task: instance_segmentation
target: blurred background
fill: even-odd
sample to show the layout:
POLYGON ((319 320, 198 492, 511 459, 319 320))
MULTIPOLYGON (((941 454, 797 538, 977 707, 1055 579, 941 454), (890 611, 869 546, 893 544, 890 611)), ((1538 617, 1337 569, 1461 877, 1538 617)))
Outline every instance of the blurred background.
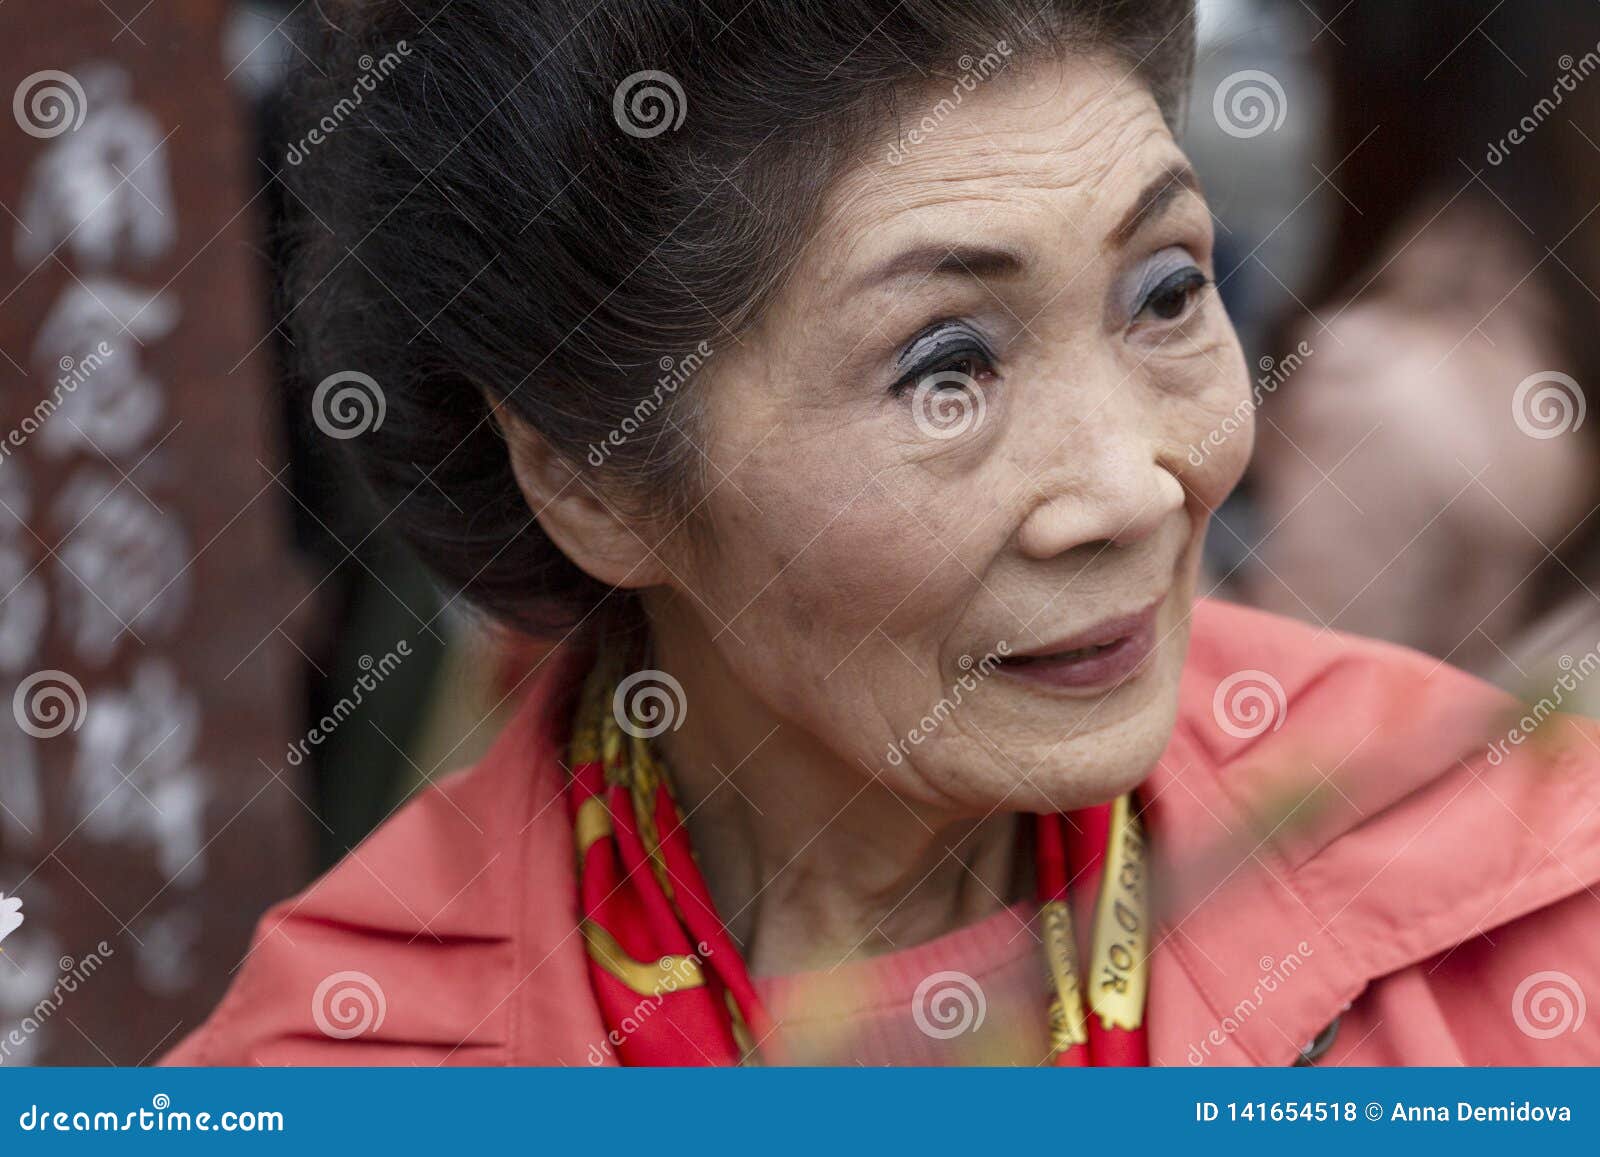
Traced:
MULTIPOLYGON (((216 0, 63 0, 0 6, 0 93, 12 99, 0 129, 0 688, 12 706, 0 750, 0 1064, 135 1064, 155 1059, 208 1012, 240 964, 255 917, 352 848, 416 788, 476 758, 499 727, 530 646, 493 636, 395 546, 337 455, 339 431, 319 426, 285 377, 292 350, 277 285, 287 166, 303 130, 282 123, 284 72, 308 64, 295 41, 299 20, 337 18, 338 6, 216 0)), ((1586 392, 1600 365, 1600 8, 1586 0, 1532 4, 1360 0, 1202 0, 1200 60, 1185 137, 1217 216, 1219 288, 1240 331, 1255 381, 1256 461, 1210 537, 1206 590, 1315 623, 1407 643, 1522 693, 1600 649, 1597 435, 1586 392)), ((1580 710, 1600 708, 1600 688, 1578 688, 1580 710)))

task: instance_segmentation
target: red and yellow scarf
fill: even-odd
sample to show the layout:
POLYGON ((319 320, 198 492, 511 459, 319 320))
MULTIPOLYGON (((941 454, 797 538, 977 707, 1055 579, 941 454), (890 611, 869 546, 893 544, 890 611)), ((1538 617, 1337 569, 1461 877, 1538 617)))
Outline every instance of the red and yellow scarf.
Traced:
MULTIPOLYGON (((613 705, 616 679, 604 661, 589 675, 574 721, 568 799, 577 850, 580 908, 591 979, 608 1033, 607 1048, 627 1065, 722 1065, 784 1062, 778 1035, 714 906, 695 860, 681 813, 647 740, 620 726, 613 705)), ((1036 869, 1045 954, 1054 984, 1047 1008, 1051 1047, 1048 1063, 1063 1066, 1148 1064, 1144 1017, 1150 945, 1144 833, 1128 795, 1066 815, 1037 816, 1036 869), (1079 968, 1080 950, 1085 948, 1091 965, 1086 979, 1079 968), (1093 930, 1084 945, 1075 929, 1093 930)))

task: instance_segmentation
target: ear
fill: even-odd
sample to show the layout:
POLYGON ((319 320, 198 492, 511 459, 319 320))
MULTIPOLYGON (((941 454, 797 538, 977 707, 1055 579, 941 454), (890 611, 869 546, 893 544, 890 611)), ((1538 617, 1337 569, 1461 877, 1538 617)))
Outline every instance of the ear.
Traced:
POLYGON ((502 405, 491 402, 492 413, 506 441, 518 487, 541 527, 562 552, 591 577, 610 586, 633 590, 662 584, 667 576, 666 564, 654 554, 650 529, 626 518, 602 492, 598 474, 574 465, 551 447, 547 440, 502 405))

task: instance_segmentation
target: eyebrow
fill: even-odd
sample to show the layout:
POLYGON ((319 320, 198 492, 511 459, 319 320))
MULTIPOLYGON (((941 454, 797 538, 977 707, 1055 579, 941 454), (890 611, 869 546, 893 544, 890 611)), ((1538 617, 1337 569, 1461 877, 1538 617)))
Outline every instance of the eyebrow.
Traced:
POLYGON ((941 276, 980 279, 987 277, 1013 276, 1023 271, 1027 262, 1018 252, 1004 248, 984 246, 929 244, 905 250, 861 277, 852 288, 857 290, 895 279, 914 276, 922 278, 941 276))
POLYGON ((1140 230, 1159 218, 1185 192, 1199 196, 1203 196, 1198 176, 1188 163, 1176 163, 1170 165, 1146 185, 1133 205, 1109 235, 1107 247, 1114 248, 1126 245, 1140 230))
MULTIPOLYGON (((859 290, 900 278, 915 276, 924 279, 938 276, 963 277, 977 280, 989 277, 1015 276, 1026 269, 1027 261, 1018 251, 1001 247, 961 245, 951 246, 936 243, 916 246, 900 253, 862 276, 850 288, 859 290)), ((1108 237, 1107 247, 1121 247, 1143 228, 1159 218, 1183 192, 1202 195, 1199 177, 1188 163, 1172 163, 1164 169, 1144 187, 1135 202, 1108 237)))

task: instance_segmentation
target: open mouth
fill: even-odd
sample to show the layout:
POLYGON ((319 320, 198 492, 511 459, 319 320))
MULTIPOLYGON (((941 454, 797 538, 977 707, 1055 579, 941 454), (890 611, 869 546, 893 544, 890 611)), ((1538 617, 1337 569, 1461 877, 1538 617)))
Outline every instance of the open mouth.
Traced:
POLYGON ((1116 648, 1124 643, 1127 638, 1126 636, 1108 643, 1091 645, 1084 647, 1051 654, 1028 656, 1019 656, 1006 661, 1024 665, 1045 662, 1070 662, 1095 656, 1116 648))
POLYGON ((1146 666, 1157 645, 1156 622, 1161 604, 1160 600, 1139 612, 1107 621, 1073 639, 1064 640, 1068 645, 1004 658, 999 670, 1017 678, 1052 686, 1090 690, 1109 689, 1135 676, 1146 666), (1080 641, 1086 635, 1091 641, 1080 641))

